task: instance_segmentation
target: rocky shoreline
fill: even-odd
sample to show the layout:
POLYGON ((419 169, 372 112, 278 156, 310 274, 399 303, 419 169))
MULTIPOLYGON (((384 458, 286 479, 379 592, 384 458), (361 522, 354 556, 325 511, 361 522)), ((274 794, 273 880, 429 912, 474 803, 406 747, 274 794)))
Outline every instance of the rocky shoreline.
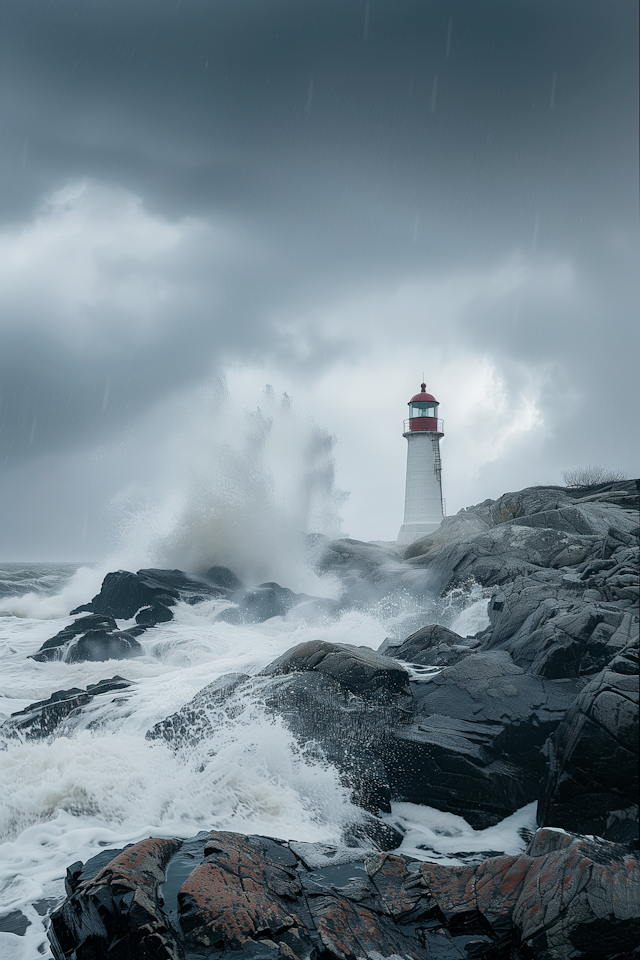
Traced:
MULTIPOLYGON (((482 957, 506 960, 640 957, 640 868, 638 864, 638 483, 633 480, 580 490, 537 486, 477 505, 445 520, 438 531, 400 552, 378 545, 314 537, 309 543, 318 571, 339 577, 343 591, 339 601, 300 595, 271 582, 249 590, 226 568, 213 568, 201 577, 160 570, 110 573, 94 600, 74 611, 75 622, 45 643, 34 659, 97 660, 136 656, 143 631, 171 619, 176 602, 199 603, 214 596, 231 601, 220 616, 232 622, 259 622, 294 611, 299 616, 329 615, 383 598, 442 595, 471 581, 492 592, 488 600, 489 627, 473 637, 460 636, 441 624, 428 624, 406 637, 387 639, 379 651, 309 638, 273 662, 257 678, 238 673, 221 678, 146 733, 177 747, 206 734, 219 709, 240 711, 255 697, 284 722, 302 745, 313 739, 338 771, 364 816, 337 849, 216 832, 190 841, 150 840, 69 868, 66 902, 52 915, 50 938, 57 960, 139 957, 203 958, 238 949, 246 956, 326 957, 482 957), (393 854, 403 837, 381 817, 394 801, 408 801, 462 816, 477 830, 494 824, 536 800, 539 829, 520 856, 488 857, 463 868, 420 862, 393 854), (116 619, 132 622, 119 630, 116 619)), ((5 721, 3 735, 46 737, 72 719, 97 694, 121 690, 129 681, 116 677, 84 690, 63 691, 5 721)))
POLYGON ((387 853, 338 848, 229 833, 211 833, 188 841, 149 839, 122 851, 104 865, 105 854, 69 868, 67 880, 68 899, 53 916, 49 937, 56 957, 89 960, 93 958, 156 958, 160 960, 193 960, 226 954, 258 960, 281 957, 293 960, 315 957, 355 960, 359 958, 402 957, 414 960, 452 960, 465 957, 488 960, 559 960, 571 957, 635 957, 640 933, 640 865, 624 845, 574 837, 559 830, 539 829, 521 856, 489 858, 476 867, 445 867, 387 853))

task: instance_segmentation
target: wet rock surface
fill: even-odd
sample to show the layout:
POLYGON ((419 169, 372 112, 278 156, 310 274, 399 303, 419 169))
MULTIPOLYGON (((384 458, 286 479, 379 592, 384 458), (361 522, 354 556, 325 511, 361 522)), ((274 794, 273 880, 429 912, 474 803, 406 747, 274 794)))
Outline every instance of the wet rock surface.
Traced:
POLYGON ((111 659, 125 659, 139 655, 143 649, 136 638, 145 631, 143 626, 137 626, 127 630, 119 630, 114 618, 98 614, 91 614, 78 617, 73 623, 45 642, 37 653, 30 658, 39 662, 62 660, 69 663, 84 661, 99 661, 111 659))
POLYGON ((252 589, 244 589, 231 593, 229 597, 235 605, 223 611, 215 619, 232 623, 261 623, 273 617, 285 616, 295 608, 301 615, 306 609, 310 614, 319 613, 334 613, 339 608, 337 602, 324 598, 295 593, 291 590, 274 582, 266 582, 252 589))
POLYGON ((558 960, 637 957, 640 938, 640 864, 625 846, 544 829, 537 832, 522 855, 490 858, 473 867, 449 867, 384 853, 276 840, 215 831, 188 841, 151 839, 69 868, 66 901, 52 914, 49 937, 56 960, 102 960, 107 957, 200 960, 230 953, 239 958, 285 957, 289 960, 410 957, 414 960, 450 960, 471 957, 493 960, 558 960))
POLYGON ((72 614, 84 611, 101 614, 120 619, 131 619, 143 608, 152 607, 157 604, 170 607, 180 600, 195 603, 209 597, 223 596, 229 594, 229 588, 220 584, 221 580, 238 579, 225 568, 211 568, 212 579, 196 577, 179 570, 143 569, 135 573, 122 570, 106 575, 99 593, 87 604, 75 609, 72 614))
POLYGON ((401 660, 444 669, 426 682, 413 681, 416 719, 404 735, 413 769, 422 769, 418 760, 421 740, 430 740, 424 785, 414 796, 431 796, 421 802, 462 813, 471 823, 480 822, 468 806, 472 796, 479 808, 498 799, 498 783, 504 783, 503 809, 516 802, 516 794, 540 799, 539 822, 619 840, 638 842, 637 674, 639 538, 638 481, 629 481, 580 490, 532 488, 477 505, 445 520, 438 531, 404 549, 405 561, 424 569, 436 590, 449 590, 470 575, 493 590, 488 606, 490 626, 473 638, 457 637, 440 625, 425 626, 399 645, 386 643, 384 653, 401 660), (511 672, 487 684, 482 676, 491 655, 507 655, 511 672), (434 784, 442 785, 442 791, 434 797, 434 784))
POLYGON ((567 712, 563 720, 546 745, 548 763, 538 810, 539 823, 562 826, 566 828, 628 842, 637 839, 639 784, 639 702, 638 643, 632 642, 603 670, 589 682, 567 712))
POLYGON ((400 660, 423 666, 448 666, 453 664, 473 652, 478 645, 476 641, 465 640, 452 630, 439 624, 430 624, 415 632, 400 643, 391 643, 387 639, 377 651, 400 660))
POLYGON ((97 697, 109 694, 117 694, 132 686, 131 681, 116 676, 110 679, 104 679, 95 684, 89 684, 86 689, 74 688, 56 692, 46 700, 33 703, 23 710, 14 713, 0 725, 0 737, 12 738, 21 737, 29 739, 44 739, 57 730, 66 721, 73 723, 74 717, 80 715, 84 707, 89 704, 97 697))
POLYGON ((173 620, 173 608, 179 601, 194 605, 210 599, 229 600, 230 604, 217 615, 215 619, 235 624, 263 622, 273 617, 284 616, 295 608, 301 617, 335 614, 341 606, 338 601, 296 593, 274 582, 264 583, 248 590, 229 568, 216 566, 209 569, 204 577, 196 577, 179 570, 148 569, 135 572, 120 570, 106 575, 99 593, 91 601, 73 609, 69 615, 78 618, 45 643, 31 658, 38 661, 62 660, 67 663, 129 658, 141 655, 144 650, 137 638, 150 628, 173 620), (131 620, 135 618, 135 623, 121 628, 116 620, 131 620))

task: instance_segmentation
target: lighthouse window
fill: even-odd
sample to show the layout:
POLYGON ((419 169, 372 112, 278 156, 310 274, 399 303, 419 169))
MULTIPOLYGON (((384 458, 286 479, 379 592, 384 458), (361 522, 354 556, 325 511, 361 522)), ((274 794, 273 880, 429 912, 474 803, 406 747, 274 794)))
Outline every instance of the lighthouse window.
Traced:
POLYGON ((418 403, 411 403, 411 417, 436 417, 436 408, 434 404, 418 403))

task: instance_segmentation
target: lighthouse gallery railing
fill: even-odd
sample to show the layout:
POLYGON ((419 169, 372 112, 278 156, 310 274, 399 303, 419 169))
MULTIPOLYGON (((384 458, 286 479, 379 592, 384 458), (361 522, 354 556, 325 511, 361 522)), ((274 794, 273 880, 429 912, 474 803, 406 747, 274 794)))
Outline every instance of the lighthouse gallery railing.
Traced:
POLYGON ((444 434, 444 420, 428 417, 414 417, 403 421, 403 434, 421 432, 429 432, 433 433, 444 434))

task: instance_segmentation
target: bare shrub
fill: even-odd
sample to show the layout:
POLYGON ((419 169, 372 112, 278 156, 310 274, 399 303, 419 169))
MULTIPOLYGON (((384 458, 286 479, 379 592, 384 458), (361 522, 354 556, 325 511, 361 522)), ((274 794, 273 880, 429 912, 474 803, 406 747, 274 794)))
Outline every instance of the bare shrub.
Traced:
POLYGON ((565 485, 570 488, 582 488, 599 484, 606 483, 619 482, 628 479, 627 475, 624 471, 611 469, 598 464, 564 470, 561 473, 565 485))

